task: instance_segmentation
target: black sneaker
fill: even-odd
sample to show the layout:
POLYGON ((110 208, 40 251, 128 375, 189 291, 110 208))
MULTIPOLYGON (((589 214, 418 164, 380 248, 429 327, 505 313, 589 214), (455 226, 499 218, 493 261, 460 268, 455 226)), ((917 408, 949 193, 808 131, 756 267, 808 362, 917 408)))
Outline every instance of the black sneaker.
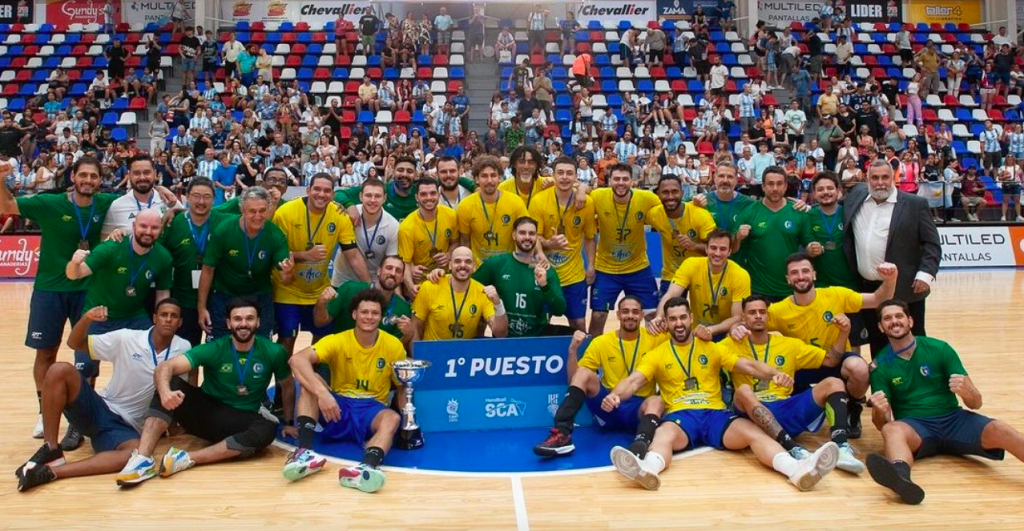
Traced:
POLYGON ((33 463, 22 468, 25 470, 19 478, 17 489, 20 492, 24 492, 38 486, 54 481, 56 477, 50 467, 45 465, 38 465, 33 463))
POLYGON ((549 437, 541 443, 534 447, 534 454, 544 457, 552 457, 570 455, 575 449, 572 440, 571 434, 564 433, 557 428, 552 428, 549 437))
POLYGON ((83 443, 83 436, 74 425, 69 425, 66 433, 59 445, 61 450, 66 451, 73 451, 78 449, 83 443))
POLYGON ((642 460, 648 454, 649 446, 647 442, 641 439, 637 439, 629 445, 627 449, 634 454, 638 456, 638 458, 642 460))
POLYGON ((848 439, 859 439, 862 435, 862 427, 861 418, 864 407, 860 402, 855 399, 851 399, 848 403, 848 439))
POLYGON ((899 495, 903 502, 912 505, 920 504, 926 495, 922 488, 914 483, 909 479, 900 475, 894 464, 878 454, 869 454, 866 459, 866 466, 873 480, 877 483, 893 491, 899 495))
POLYGON ((31 458, 16 470, 15 474, 20 480, 25 474, 25 470, 32 468, 32 467, 55 466, 63 465, 66 461, 63 452, 60 448, 52 449, 45 442, 33 455, 31 458))

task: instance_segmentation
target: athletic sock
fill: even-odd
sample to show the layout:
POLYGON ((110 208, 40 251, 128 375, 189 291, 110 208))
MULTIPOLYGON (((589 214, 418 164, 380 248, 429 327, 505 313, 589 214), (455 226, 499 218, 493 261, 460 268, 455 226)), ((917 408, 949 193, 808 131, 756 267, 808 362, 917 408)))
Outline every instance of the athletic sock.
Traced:
POLYGON ((779 433, 775 434, 775 439, 787 452, 799 446, 786 431, 780 429, 779 433))
POLYGON ((300 416, 297 418, 298 438, 299 447, 303 448, 312 449, 314 437, 315 432, 316 420, 307 416, 300 416))
POLYGON ((658 452, 649 452, 642 462, 647 466, 643 467, 648 471, 657 474, 663 471, 666 467, 666 463, 663 457, 658 452))
POLYGON ((829 418, 831 440, 837 444, 843 444, 847 443, 849 422, 847 407, 847 394, 844 392, 837 392, 828 396, 826 400, 826 413, 829 418))
POLYGON ((381 464, 385 455, 384 450, 378 447, 367 447, 364 452, 362 463, 372 468, 378 468, 381 464))
POLYGON ((910 465, 906 462, 901 460, 893 461, 893 465, 896 470, 898 475, 908 481, 912 480, 911 479, 911 469, 910 465))
POLYGON ((41 391, 38 391, 36 392, 37 396, 37 400, 39 408, 39 414, 43 413, 42 412, 41 407, 41 395, 42 395, 41 391))
POLYGON ((636 433, 635 440, 641 440, 649 446, 653 440, 654 433, 658 426, 659 416, 651 414, 645 414, 640 419, 636 433))
POLYGON ((799 462, 795 459, 787 452, 780 452, 773 457, 772 468, 789 478, 799 469, 799 462))
POLYGON ((586 396, 585 392, 581 388, 570 385, 563 401, 559 406, 554 417, 555 421, 555 427, 564 434, 572 434, 575 416, 582 407, 586 396))

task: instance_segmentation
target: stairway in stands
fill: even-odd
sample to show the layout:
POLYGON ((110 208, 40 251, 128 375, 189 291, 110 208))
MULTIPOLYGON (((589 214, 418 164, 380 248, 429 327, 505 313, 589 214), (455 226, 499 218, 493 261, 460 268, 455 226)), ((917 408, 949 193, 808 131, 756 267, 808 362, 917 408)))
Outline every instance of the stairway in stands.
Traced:
POLYGON ((468 130, 477 132, 481 139, 485 137, 488 127, 490 101, 493 94, 499 90, 500 78, 500 69, 496 63, 485 60, 485 62, 467 64, 465 81, 466 93, 470 101, 469 123, 468 130))

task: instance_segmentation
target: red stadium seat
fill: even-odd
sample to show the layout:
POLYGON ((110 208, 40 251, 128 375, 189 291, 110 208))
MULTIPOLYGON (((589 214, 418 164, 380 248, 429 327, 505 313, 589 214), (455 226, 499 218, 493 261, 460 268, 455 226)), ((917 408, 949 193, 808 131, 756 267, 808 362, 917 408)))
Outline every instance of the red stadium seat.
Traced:
POLYGON ((1006 120, 1001 111, 994 108, 988 111, 988 115, 991 120, 995 122, 1002 122, 1006 121, 1006 120))
POLYGON ((411 123, 411 117, 410 113, 406 110, 397 110, 393 118, 393 123, 411 123))
POLYGON ((295 26, 296 31, 308 31, 310 28, 308 23, 304 21, 300 21, 302 22, 298 22, 295 26))
POLYGON ((352 61, 350 56, 338 56, 335 62, 337 66, 341 66, 344 67, 351 66, 352 61))
POLYGON ((367 75, 372 79, 376 80, 380 80, 383 76, 383 70, 378 67, 371 67, 366 70, 367 75))
POLYGON ((294 44, 297 40, 297 34, 294 32, 286 32, 281 35, 281 43, 294 44))
POLYGON ((290 55, 285 58, 285 66, 290 67, 300 67, 302 62, 301 57, 294 55, 290 55))
MULTIPOLYGON (((340 136, 343 140, 347 140, 351 138, 352 133, 351 128, 347 127, 342 127, 340 132, 340 136)), ((354 122, 354 117, 353 120, 354 122)))
POLYGON ((307 52, 307 46, 302 43, 297 43, 291 46, 291 53, 298 55, 305 55, 307 52))
POLYGON ((417 79, 431 80, 433 76, 433 70, 429 67, 420 67, 417 71, 417 79))
POLYGON ((589 42, 576 42, 576 50, 577 54, 587 53, 591 53, 591 46, 589 42))
POLYGON ((265 25, 262 21, 258 21, 251 24, 251 30, 258 32, 261 32, 265 30, 265 25))
POLYGON ((324 67, 320 67, 315 69, 314 74, 314 79, 320 80, 324 80, 331 79, 331 73, 329 69, 324 67))
POLYGON ((653 79, 666 79, 667 75, 664 67, 660 66, 654 66, 650 68, 650 74, 653 79))
POLYGON ((714 145, 710 142, 705 141, 703 142, 698 142, 696 147, 699 154, 709 155, 713 154, 715 150, 714 145))
POLYGON ((432 62, 433 66, 445 66, 449 64, 449 59, 447 55, 441 54, 432 56, 432 62))
POLYGON ((463 82, 460 80, 450 80, 447 85, 447 91, 451 93, 457 92, 459 88, 463 87, 463 82))
POLYGON ((673 79, 670 84, 670 89, 674 92, 681 93, 687 91, 686 81, 681 79, 673 79))
POLYGON ((32 76, 33 72, 27 69, 21 69, 16 72, 15 80, 21 82, 27 82, 31 81, 32 76))
POLYGON ((683 110, 683 116, 684 120, 688 122, 692 122, 696 118, 697 114, 695 109, 691 107, 685 107, 683 110))
POLYGON ((958 99, 951 94, 946 94, 943 99, 944 106, 951 107, 955 107, 959 105, 958 99))
POLYGON ((361 83, 358 81, 352 80, 346 82, 344 86, 344 90, 346 94, 355 94, 358 92, 358 88, 361 83))

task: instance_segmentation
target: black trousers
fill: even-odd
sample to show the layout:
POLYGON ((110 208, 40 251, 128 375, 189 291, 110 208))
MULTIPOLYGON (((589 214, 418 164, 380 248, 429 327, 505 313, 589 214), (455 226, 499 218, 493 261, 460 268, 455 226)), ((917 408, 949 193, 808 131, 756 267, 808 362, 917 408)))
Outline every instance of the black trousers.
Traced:
MULTIPOLYGON (((189 433, 212 443, 218 442, 254 428, 260 432, 274 432, 276 426, 256 412, 237 409, 209 396, 200 389, 185 382, 176 376, 171 382, 171 389, 184 393, 184 400, 176 410, 168 411, 162 406, 158 393, 154 393, 150 406, 149 416, 156 416, 169 421, 174 419, 189 433)), ((270 444, 273 439, 272 435, 263 447, 270 444)))

